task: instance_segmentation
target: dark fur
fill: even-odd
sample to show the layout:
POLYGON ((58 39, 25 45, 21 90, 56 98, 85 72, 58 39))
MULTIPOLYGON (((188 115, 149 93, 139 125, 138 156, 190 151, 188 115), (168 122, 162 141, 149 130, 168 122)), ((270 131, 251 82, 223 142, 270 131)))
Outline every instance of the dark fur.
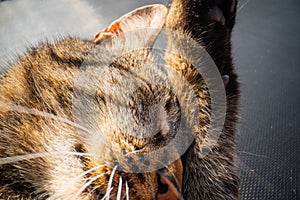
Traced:
POLYGON ((237 76, 233 68, 233 63, 231 53, 231 34, 235 19, 237 2, 233 0, 216 1, 202 0, 174 0, 169 13, 166 25, 167 28, 180 31, 183 33, 189 33, 190 36, 204 46, 214 60, 222 75, 229 74, 230 80, 226 87, 227 103, 227 112, 225 125, 221 136, 218 143, 208 155, 202 159, 196 156, 198 151, 197 144, 194 144, 183 157, 184 168, 183 187, 183 194, 186 199, 210 199, 214 200, 219 199, 239 199, 239 181, 236 162, 237 161, 236 142, 236 122, 238 121, 239 103, 239 85, 237 81, 237 76), (219 7, 223 12, 225 19, 225 26, 220 22, 215 21, 209 16, 211 9, 215 6, 219 7), (235 8, 230 12, 230 8, 233 2, 235 8))

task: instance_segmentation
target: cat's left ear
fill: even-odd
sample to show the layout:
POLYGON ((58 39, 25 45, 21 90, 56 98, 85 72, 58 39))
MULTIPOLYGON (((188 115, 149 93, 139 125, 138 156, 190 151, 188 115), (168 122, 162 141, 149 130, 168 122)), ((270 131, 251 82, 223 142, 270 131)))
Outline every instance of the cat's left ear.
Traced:
POLYGON ((142 31, 143 33, 139 40, 143 40, 145 44, 151 41, 157 37, 160 31, 164 25, 168 11, 165 5, 158 4, 154 4, 156 5, 151 5, 139 8, 127 14, 116 20, 107 28, 97 33, 94 37, 94 43, 98 44, 105 39, 125 32, 132 31, 139 29, 144 29, 148 28, 149 31, 142 31))

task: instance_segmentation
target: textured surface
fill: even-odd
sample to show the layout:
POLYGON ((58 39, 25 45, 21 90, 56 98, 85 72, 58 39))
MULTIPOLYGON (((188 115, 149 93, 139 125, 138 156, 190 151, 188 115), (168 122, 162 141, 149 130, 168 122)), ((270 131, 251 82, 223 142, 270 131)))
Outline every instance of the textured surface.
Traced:
MULTIPOLYGON (((238 7, 240 8, 238 13, 237 22, 233 36, 233 51, 236 65, 242 85, 242 121, 240 128, 239 148, 242 200, 258 199, 283 200, 288 199, 295 200, 300 198, 300 124, 300 89, 299 85, 300 75, 300 40, 299 36, 300 2, 296 0, 287 0, 283 1, 277 0, 241 0, 238 7)), ((98 1, 94 0, 84 1, 63 0, 59 3, 52 1, 15 0, 0 2, 0 72, 5 68, 4 63, 17 51, 22 53, 27 45, 34 43, 46 37, 51 38, 67 34, 89 37, 106 26, 113 20, 125 13, 140 6, 152 3, 162 3, 166 4, 167 0, 159 1, 134 1, 128 0, 98 1)))
POLYGON ((299 86, 300 74, 300 42, 299 35, 300 27, 298 19, 300 18, 300 2, 295 0, 280 1, 276 0, 252 0, 239 2, 239 7, 242 7, 238 14, 237 23, 233 38, 234 53, 242 87, 242 121, 240 131, 239 147, 241 182, 241 190, 243 199, 268 199, 272 200, 299 199, 300 175, 300 124, 300 90, 299 86))

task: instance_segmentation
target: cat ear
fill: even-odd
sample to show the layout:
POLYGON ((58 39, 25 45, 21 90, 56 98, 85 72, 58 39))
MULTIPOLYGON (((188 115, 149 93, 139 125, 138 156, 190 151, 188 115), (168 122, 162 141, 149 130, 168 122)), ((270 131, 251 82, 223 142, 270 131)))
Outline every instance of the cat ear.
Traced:
POLYGON ((148 28, 150 31, 141 31, 141 37, 139 37, 140 42, 142 42, 146 44, 150 42, 154 42, 155 39, 164 25, 168 11, 168 9, 164 5, 158 4, 154 4, 156 5, 151 5, 139 8, 127 14, 116 20, 107 28, 97 33, 94 37, 94 43, 98 44, 99 43, 107 38, 112 37, 121 33, 124 33, 129 31, 133 31, 139 29, 144 29, 148 28))

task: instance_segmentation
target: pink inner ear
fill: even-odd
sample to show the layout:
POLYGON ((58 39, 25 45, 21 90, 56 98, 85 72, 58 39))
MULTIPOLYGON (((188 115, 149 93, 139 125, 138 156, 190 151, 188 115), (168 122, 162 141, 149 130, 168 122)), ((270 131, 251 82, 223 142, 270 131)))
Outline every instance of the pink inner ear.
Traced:
POLYGON ((120 25, 120 22, 116 21, 111 25, 111 26, 97 33, 94 37, 94 43, 98 44, 99 43, 105 39, 109 37, 111 37, 118 34, 118 33, 122 32, 122 29, 120 25))
POLYGON ((94 37, 94 43, 98 44, 99 43, 105 39, 126 31, 130 31, 139 28, 161 28, 163 25, 168 11, 166 7, 162 5, 156 4, 157 5, 144 6, 146 7, 139 8, 123 16, 115 21, 107 28, 97 33, 94 37))
POLYGON ((100 32, 99 32, 95 35, 94 39, 94 43, 97 44, 106 39, 107 38, 114 36, 112 35, 114 34, 110 32, 106 32, 102 31, 100 32))
MULTIPOLYGON (((141 10, 136 10, 128 14, 123 16, 117 20, 112 23, 109 27, 97 33, 94 37, 94 43, 98 44, 99 43, 105 39, 112 36, 117 35, 122 32, 124 27, 122 27, 122 24, 129 24, 129 23, 133 24, 135 23, 137 19, 141 19, 147 16, 143 16, 143 14, 145 15, 147 14, 144 10, 140 9, 141 10)), ((141 27, 137 27, 135 28, 139 28, 141 27)), ((130 29, 126 30, 129 31, 130 29)))
POLYGON ((94 37, 94 39, 98 38, 100 36, 100 32, 98 32, 94 37))

